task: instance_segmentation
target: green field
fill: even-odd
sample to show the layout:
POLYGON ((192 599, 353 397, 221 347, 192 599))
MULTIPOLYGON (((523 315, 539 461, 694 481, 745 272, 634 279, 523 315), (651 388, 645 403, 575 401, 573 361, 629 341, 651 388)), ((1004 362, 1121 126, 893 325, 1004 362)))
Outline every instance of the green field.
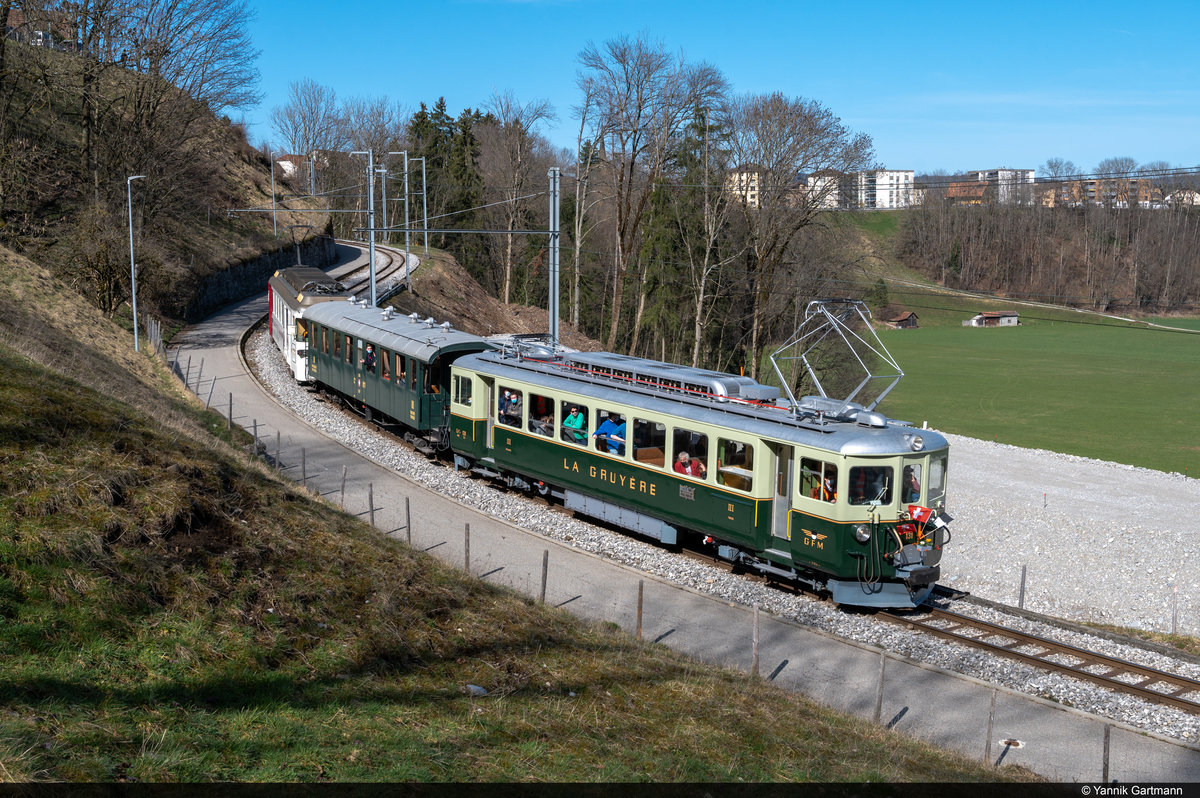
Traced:
MULTIPOLYGON (((920 329, 884 332, 882 338, 907 375, 880 408, 889 415, 950 432, 1027 447, 1041 448, 1168 471, 1200 475, 1200 435, 1193 415, 1200 402, 1200 335, 1157 330, 1061 311, 1021 308, 1022 324, 1016 328, 963 328, 960 321, 972 314, 952 310, 965 300, 927 296, 913 302, 923 325, 920 329)), ((1200 330, 1200 319, 1155 319, 1164 324, 1200 330)), ((971 302, 972 309, 984 310, 987 303, 971 302)))

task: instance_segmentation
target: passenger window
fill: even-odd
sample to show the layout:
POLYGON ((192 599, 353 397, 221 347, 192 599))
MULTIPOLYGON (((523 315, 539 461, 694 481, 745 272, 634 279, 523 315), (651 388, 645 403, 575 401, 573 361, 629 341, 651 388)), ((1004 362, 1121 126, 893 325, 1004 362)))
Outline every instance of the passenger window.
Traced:
POLYGON ((894 477, 892 467, 886 466, 858 466, 850 469, 849 500, 850 505, 891 505, 893 493, 892 493, 894 477))
POLYGON ((335 332, 333 333, 334 345, 334 358, 340 360, 342 356, 342 336, 335 332))
POLYGON ((597 430, 592 434, 596 441, 596 450, 620 456, 625 455, 626 422, 623 415, 615 412, 601 409, 597 411, 597 430))
POLYGON ((396 380, 397 384, 403 387, 406 380, 406 357, 398 353, 395 356, 395 366, 396 380))
POLYGON ((837 495, 837 483, 838 473, 835 465, 818 460, 807 458, 801 458, 800 493, 805 497, 831 503, 836 501, 837 495))
POLYGON ((323 354, 328 355, 329 353, 329 341, 328 328, 321 327, 321 350, 323 354))
POLYGON ((390 381, 391 377, 390 364, 390 354, 387 350, 381 349, 381 355, 380 359, 381 367, 381 376, 384 381, 390 381))
POLYGON ((682 428, 674 428, 672 437, 674 462, 673 469, 676 473, 703 479, 707 477, 708 467, 708 450, 707 435, 682 428))
POLYGON ((409 365, 409 390, 416 392, 418 385, 418 373, 420 366, 419 361, 410 358, 409 365))
POLYGON ((753 490, 753 447, 742 442, 718 438, 718 466, 717 479, 718 483, 737 490, 748 491, 753 490))
POLYGON ((918 463, 911 463, 903 467, 901 481, 900 500, 902 504, 919 503, 921 491, 922 465, 918 463))
POLYGON ((588 407, 575 402, 561 402, 561 411, 562 423, 560 436, 563 441, 586 447, 588 436, 588 407))
POLYGON ((634 418, 633 454, 635 461, 645 465, 661 468, 665 467, 666 431, 665 425, 659 422, 634 418))
MULTIPOLYGON (((362 366, 367 373, 375 374, 376 366, 376 356, 373 344, 368 343, 365 348, 365 351, 362 357, 362 366)), ((361 348, 361 340, 360 345, 361 348)))
POLYGON ((523 396, 523 392, 516 389, 500 386, 500 396, 498 404, 498 421, 502 424, 519 429, 521 424, 523 396))
POLYGON ((296 340, 301 343, 307 339, 308 332, 307 323, 303 320, 298 320, 296 323, 296 340))
POLYGON ((528 428, 530 432, 547 437, 553 437, 555 426, 553 400, 547 397, 536 394, 530 394, 528 421, 528 428))
POLYGON ((472 397, 473 379, 468 376, 454 375, 454 392, 453 401, 458 404, 469 406, 472 404, 472 397))
POLYGON ((347 334, 344 336, 345 342, 345 362, 350 363, 353 358, 353 338, 347 334))

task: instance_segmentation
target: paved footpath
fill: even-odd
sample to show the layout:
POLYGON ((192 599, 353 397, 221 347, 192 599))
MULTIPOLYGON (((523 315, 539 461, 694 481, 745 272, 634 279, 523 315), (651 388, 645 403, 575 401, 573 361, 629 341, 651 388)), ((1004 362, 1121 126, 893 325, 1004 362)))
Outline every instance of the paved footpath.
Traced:
MULTIPOLYGON (((231 306, 176 336, 172 354, 184 375, 190 358, 189 387, 225 415, 232 399, 232 421, 251 431, 255 423, 266 454, 274 458, 277 440, 283 472, 336 504, 341 500, 345 466, 345 506, 367 521, 373 503, 375 525, 382 533, 426 551, 457 567, 467 567, 475 577, 536 597, 542 589, 543 558, 547 559, 546 602, 589 620, 615 623, 634 634, 638 623, 638 595, 642 593, 642 635, 705 662, 751 672, 754 609, 725 603, 516 527, 433 492, 327 438, 290 415, 248 373, 238 347, 243 333, 266 314, 266 294, 231 306)), ((883 723, 941 746, 995 762, 1022 764, 1053 780, 1098 783, 1104 777, 1106 738, 1108 779, 1123 782, 1200 782, 1200 750, 1056 704, 884 653, 878 650, 762 614, 759 618, 759 673, 782 688, 801 692, 826 705, 883 723)), ((365 258, 351 247, 342 247, 344 258, 332 270, 336 275, 365 258)))

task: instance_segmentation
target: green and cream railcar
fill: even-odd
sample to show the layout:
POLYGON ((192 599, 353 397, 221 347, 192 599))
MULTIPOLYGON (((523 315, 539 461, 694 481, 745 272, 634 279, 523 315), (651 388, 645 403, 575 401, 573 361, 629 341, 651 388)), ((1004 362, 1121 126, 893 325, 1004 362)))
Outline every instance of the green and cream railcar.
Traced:
POLYGON ((508 480, 509 484, 561 496, 566 507, 671 544, 683 533, 696 534, 716 548, 717 556, 829 591, 836 603, 894 607, 914 606, 925 599, 937 579, 945 528, 913 519, 909 504, 939 509, 944 505, 948 444, 941 435, 895 422, 858 406, 833 418, 817 397, 794 413, 773 403, 779 392, 745 378, 604 353, 591 353, 539 361, 505 352, 488 352, 458 358, 452 370, 450 436, 458 465, 508 480))
POLYGON ((420 436, 413 441, 423 439, 444 448, 449 409, 450 364, 461 355, 488 350, 492 347, 481 338, 453 329, 448 323, 438 324, 429 318, 395 315, 390 308, 373 310, 364 303, 351 300, 320 304, 307 309, 305 317, 310 329, 309 368, 313 380, 344 398, 369 418, 400 423, 420 436))

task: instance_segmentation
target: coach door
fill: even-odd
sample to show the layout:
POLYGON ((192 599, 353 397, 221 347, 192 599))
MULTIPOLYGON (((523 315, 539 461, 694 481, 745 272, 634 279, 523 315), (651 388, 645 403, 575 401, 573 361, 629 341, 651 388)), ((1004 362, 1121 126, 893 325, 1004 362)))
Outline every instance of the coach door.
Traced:
POLYGON ((793 447, 785 444, 768 442, 774 456, 775 470, 772 522, 772 534, 774 538, 786 540, 790 538, 788 525, 790 512, 793 480, 793 447))
POLYGON ((496 415, 496 402, 495 379, 481 376, 485 386, 485 394, 487 398, 486 423, 486 447, 490 452, 494 447, 495 423, 496 415))

